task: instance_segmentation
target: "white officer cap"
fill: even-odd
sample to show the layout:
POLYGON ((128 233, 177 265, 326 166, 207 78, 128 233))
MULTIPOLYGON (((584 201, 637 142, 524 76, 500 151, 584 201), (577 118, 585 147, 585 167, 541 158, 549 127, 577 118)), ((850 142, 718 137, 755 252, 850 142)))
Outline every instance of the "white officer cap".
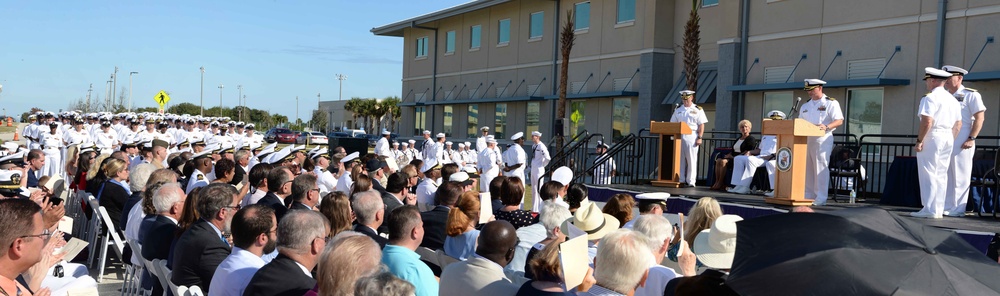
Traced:
POLYGON ((424 162, 422 167, 421 170, 422 173, 426 173, 432 170, 441 168, 440 164, 432 160, 430 160, 424 162))
POLYGON ((772 120, 781 120, 785 119, 786 115, 781 111, 777 110, 773 110, 767 113, 767 117, 772 120))
POLYGON ((823 86, 828 82, 818 79, 805 79, 804 82, 804 90, 811 90, 819 86, 823 86))
POLYGON ((471 147, 471 143, 467 141, 463 143, 465 144, 465 146, 471 147))
POLYGON ((550 180, 558 182, 564 186, 568 186, 573 178, 573 173, 571 169, 565 166, 561 166, 554 171, 550 180))
POLYGON ((607 144, 602 141, 598 141, 597 146, 597 147, 601 147, 606 149, 610 148, 608 144, 607 144))
POLYGON ((490 128, 488 126, 484 126, 479 129, 482 131, 489 131, 490 128))
POLYGON ((488 137, 487 135, 486 141, 489 143, 498 143, 493 135, 489 135, 488 137))
POLYGON ((458 143, 458 147, 460 148, 464 148, 466 145, 463 143, 458 143))
POLYGON ((510 140, 516 140, 522 138, 523 138, 524 135, 523 132, 520 132, 516 133, 512 136, 511 136, 510 140))
POLYGON ((690 96, 691 96, 695 94, 695 91, 689 90, 683 90, 678 93, 683 97, 690 96))
POLYGON ((640 205, 644 204, 658 204, 666 210, 667 201, 671 195, 665 192, 654 192, 652 193, 644 193, 636 195, 635 194, 635 198, 640 205))
POLYGON ((436 138, 442 138, 446 137, 445 133, 438 133, 437 135, 436 133, 436 138))
POLYGON ((391 135, 391 134, 388 130, 384 130, 380 133, 383 135, 391 135))
POLYGON ((446 140, 445 145, 450 146, 454 143, 450 141, 447 141, 446 140))
POLYGON ((412 139, 409 139, 407 142, 411 144, 415 144, 416 141, 412 139))
POLYGON ((543 134, 538 131, 534 131, 530 134, 533 136, 536 136, 541 137, 542 135, 543 134))
POLYGON ((343 163, 347 163, 352 161, 356 159, 360 156, 359 152, 356 151, 349 154, 345 157, 341 159, 342 164, 343 163))
POLYGON ((432 133, 428 130, 424 130, 423 133, 425 135, 429 135, 432 133))
POLYGON ((410 143, 406 142, 402 142, 401 145, 403 147, 408 147, 408 144, 410 143))
POLYGON ((290 148, 294 145, 290 145, 270 155, 267 162, 272 164, 276 164, 279 163, 292 154, 292 149, 290 148))
POLYGON ((945 79, 949 78, 953 75, 952 74, 943 70, 938 69, 931 67, 926 67, 925 70, 925 75, 924 80, 931 78, 940 79, 945 79))
POLYGON ((206 149, 201 152, 193 155, 191 159, 197 159, 211 156, 213 150, 209 149, 206 149))
POLYGON ((961 68, 954 66, 948 65, 946 65, 942 67, 942 71, 943 70, 950 73, 954 75, 964 75, 968 74, 968 71, 962 68, 961 68))
POLYGON ((318 157, 330 157, 328 156, 328 152, 329 152, 327 148, 322 148, 310 154, 310 158, 314 159, 318 157))
POLYGON ((9 141, 2 144, 2 147, 10 151, 9 153, 16 153, 19 148, 20 148, 18 144, 17 143, 12 141, 9 141))
POLYGON ((398 142, 392 142, 392 146, 398 146, 401 144, 398 142))
POLYGON ((0 171, 0 190, 2 190, 9 194, 15 194, 22 197, 26 198, 30 197, 30 191, 25 188, 20 186, 22 176, 20 171, 12 170, 7 170, 5 171, 0 171))

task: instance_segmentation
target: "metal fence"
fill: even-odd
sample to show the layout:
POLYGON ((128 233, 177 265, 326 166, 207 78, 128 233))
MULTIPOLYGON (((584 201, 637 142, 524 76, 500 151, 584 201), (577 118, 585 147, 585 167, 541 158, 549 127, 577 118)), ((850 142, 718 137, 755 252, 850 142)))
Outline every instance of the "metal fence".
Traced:
POLYGON ((597 167, 613 161, 614 162, 617 173, 611 180, 611 184, 642 184, 647 183, 651 180, 656 178, 658 154, 657 153, 659 137, 650 134, 648 129, 641 129, 638 134, 631 133, 621 139, 608 149, 607 154, 612 156, 598 159, 596 155, 593 157, 596 159, 587 166, 586 171, 590 172, 594 171, 597 167))

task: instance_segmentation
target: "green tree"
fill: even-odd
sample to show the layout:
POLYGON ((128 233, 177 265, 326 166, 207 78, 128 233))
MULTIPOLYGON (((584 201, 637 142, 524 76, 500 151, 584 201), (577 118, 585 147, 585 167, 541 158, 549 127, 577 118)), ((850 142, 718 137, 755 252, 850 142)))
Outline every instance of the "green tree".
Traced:
POLYGON ((399 105, 401 103, 401 99, 395 96, 391 96, 383 99, 380 103, 381 107, 384 111, 385 118, 388 122, 387 129, 395 130, 397 128, 396 124, 401 116, 401 109, 399 105))
POLYGON ((176 114, 180 114, 199 115, 201 111, 200 106, 190 103, 185 102, 167 107, 166 112, 176 114))
MULTIPOLYGON (((574 14, 574 10, 568 10, 566 21, 560 31, 560 51, 562 62, 560 66, 558 99, 557 104, 557 128, 556 135, 561 134, 565 123, 567 89, 568 87, 568 72, 570 56, 575 40, 576 32, 575 34, 574 14)), ((564 137, 573 135, 564 135, 556 138, 556 147, 563 148, 564 137)), ((561 154, 561 150, 556 153, 561 154)))
POLYGON ((326 112, 319 110, 313 110, 312 117, 310 121, 309 120, 309 125, 317 129, 315 130, 326 132, 326 128, 328 124, 328 120, 326 112))
POLYGON ((698 13, 700 0, 692 0, 692 7, 686 24, 684 29, 683 42, 683 59, 686 83, 687 90, 697 90, 698 73, 697 69, 700 62, 699 52, 700 48, 700 17, 698 13))
POLYGON ((352 97, 349 101, 345 103, 344 109, 352 112, 352 120, 355 124, 355 126, 347 127, 353 129, 357 128, 358 122, 358 118, 362 116, 360 112, 362 111, 360 109, 363 99, 356 97, 352 97))

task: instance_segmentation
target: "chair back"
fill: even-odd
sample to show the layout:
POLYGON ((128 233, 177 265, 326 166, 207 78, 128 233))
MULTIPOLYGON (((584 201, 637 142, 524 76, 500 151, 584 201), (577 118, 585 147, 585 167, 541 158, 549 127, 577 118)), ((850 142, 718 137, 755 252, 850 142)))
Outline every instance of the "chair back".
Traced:
POLYGON ((109 242, 114 248, 122 262, 126 262, 127 258, 122 258, 124 250, 124 243, 119 235, 117 230, 115 229, 110 216, 107 212, 105 207, 102 206, 98 208, 103 224, 106 225, 108 236, 111 240, 109 242))
POLYGON ((159 259, 155 259, 151 261, 147 260, 143 258, 144 262, 147 266, 147 270, 157 278, 160 284, 161 288, 165 291, 170 288, 169 280, 169 275, 163 273, 166 266, 165 260, 159 259))
MULTIPOLYGON (((166 260, 162 260, 156 265, 160 270, 160 274, 163 275, 161 278, 166 280, 167 285, 170 291, 178 291, 179 286, 173 283, 171 279, 172 272, 166 265, 166 260)), ((173 295, 184 295, 180 294, 176 293, 173 295)))

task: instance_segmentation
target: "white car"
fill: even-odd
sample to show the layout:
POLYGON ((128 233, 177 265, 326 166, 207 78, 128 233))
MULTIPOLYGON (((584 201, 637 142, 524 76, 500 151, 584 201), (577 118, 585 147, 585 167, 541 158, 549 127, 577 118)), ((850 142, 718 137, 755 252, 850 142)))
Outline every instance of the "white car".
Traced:
POLYGON ((328 144, 328 137, 320 132, 314 131, 312 132, 304 132, 300 133, 296 140, 296 144, 304 144, 308 145, 313 144, 313 145, 317 144, 326 145, 328 144))

